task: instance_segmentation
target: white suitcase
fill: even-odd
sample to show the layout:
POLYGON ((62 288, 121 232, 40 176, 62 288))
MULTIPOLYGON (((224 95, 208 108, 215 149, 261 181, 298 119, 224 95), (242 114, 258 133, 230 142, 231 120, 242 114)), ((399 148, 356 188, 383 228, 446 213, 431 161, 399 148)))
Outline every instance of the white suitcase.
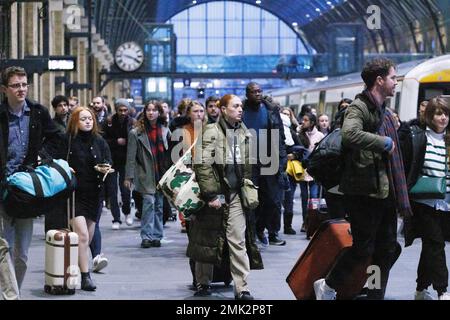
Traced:
MULTIPOLYGON (((60 230, 49 230, 46 235, 45 262, 45 282, 44 291, 50 294, 74 294, 76 288, 80 287, 80 280, 81 276, 78 265, 78 235, 68 229, 62 229, 60 230)), ((72 206, 71 206, 68 199, 68 215, 71 210, 73 212, 74 195, 73 198, 72 206)), ((70 215, 67 220, 70 221, 70 215)))

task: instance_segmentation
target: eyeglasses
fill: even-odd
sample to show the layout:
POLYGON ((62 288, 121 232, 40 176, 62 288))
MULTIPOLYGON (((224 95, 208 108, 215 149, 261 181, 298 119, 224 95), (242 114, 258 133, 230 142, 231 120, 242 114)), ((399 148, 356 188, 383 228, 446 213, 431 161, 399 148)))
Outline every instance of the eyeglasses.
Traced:
POLYGON ((7 86, 11 88, 16 90, 19 89, 24 88, 22 89, 27 89, 29 86, 29 84, 25 83, 16 83, 12 84, 8 84, 7 86))

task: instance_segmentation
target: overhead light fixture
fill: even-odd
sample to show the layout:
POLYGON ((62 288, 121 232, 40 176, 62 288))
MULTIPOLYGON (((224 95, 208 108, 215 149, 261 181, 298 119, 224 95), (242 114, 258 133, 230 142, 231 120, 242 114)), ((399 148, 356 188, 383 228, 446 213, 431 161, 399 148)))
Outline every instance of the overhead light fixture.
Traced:
POLYGON ((308 14, 306 14, 306 18, 309 18, 311 16, 308 14))
POLYGON ((198 1, 194 0, 192 2, 194 5, 198 3, 196 2, 198 1))
POLYGON ((316 8, 315 10, 316 12, 320 12, 321 11, 320 8, 316 8))
POLYGON ((261 4, 261 0, 256 0, 256 4, 259 4, 257 5, 261 4))
POLYGON ((293 22, 292 25, 292 26, 297 27, 298 25, 298 23, 297 22, 293 22))
POLYGON ((332 5, 331 1, 327 1, 326 3, 331 6, 332 5))

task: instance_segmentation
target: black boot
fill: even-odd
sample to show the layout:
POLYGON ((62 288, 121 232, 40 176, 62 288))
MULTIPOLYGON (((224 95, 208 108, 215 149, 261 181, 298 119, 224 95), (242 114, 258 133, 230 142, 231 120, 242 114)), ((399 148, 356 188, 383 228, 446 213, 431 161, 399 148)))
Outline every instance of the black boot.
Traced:
POLYGON ((293 235, 297 234, 296 233, 296 232, 292 227, 293 213, 288 212, 284 212, 283 214, 284 224, 284 234, 293 235))
POLYGON ((89 272, 83 273, 85 272, 81 272, 81 289, 85 291, 95 291, 96 289, 96 287, 94 283, 90 277, 90 273, 89 272))

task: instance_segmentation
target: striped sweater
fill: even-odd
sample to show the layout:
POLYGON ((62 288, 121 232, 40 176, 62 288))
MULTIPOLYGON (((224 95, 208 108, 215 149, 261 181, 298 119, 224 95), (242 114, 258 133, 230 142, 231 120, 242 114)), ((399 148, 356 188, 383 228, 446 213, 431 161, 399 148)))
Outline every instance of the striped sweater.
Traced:
MULTIPOLYGON (((424 176, 435 177, 444 177, 447 169, 448 172, 448 163, 446 168, 445 162, 447 158, 446 153, 446 148, 444 138, 444 133, 436 133, 428 127, 426 131, 427 142, 424 160, 424 163, 421 174, 424 176)), ((437 210, 446 211, 450 211, 450 177, 447 173, 446 182, 447 182, 446 195, 446 199, 435 199, 413 200, 415 201, 432 207, 437 210)))

